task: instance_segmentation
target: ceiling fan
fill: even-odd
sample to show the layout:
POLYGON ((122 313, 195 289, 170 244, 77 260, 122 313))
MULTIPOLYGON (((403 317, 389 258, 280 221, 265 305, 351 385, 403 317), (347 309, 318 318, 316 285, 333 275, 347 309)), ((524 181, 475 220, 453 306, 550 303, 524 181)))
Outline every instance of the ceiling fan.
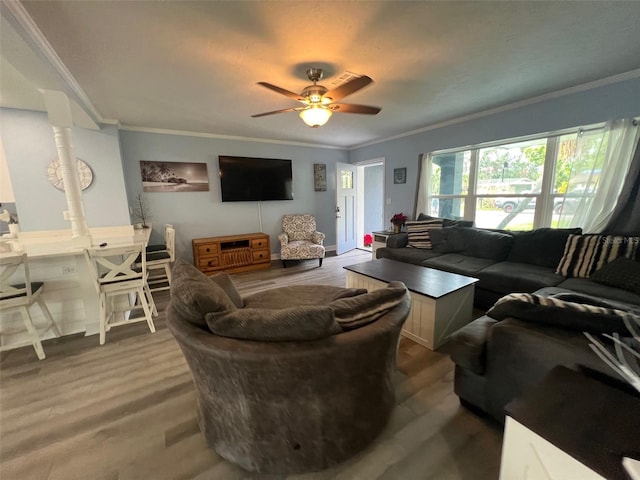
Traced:
POLYGON ((268 112, 252 115, 252 118, 287 112, 298 111, 300 116, 307 125, 316 128, 325 124, 334 112, 341 113, 353 113, 375 115, 381 111, 380 107, 353 104, 335 103, 343 98, 363 88, 374 81, 368 76, 361 76, 353 79, 332 90, 316 83, 323 77, 323 70, 319 68, 309 68, 306 72, 309 79, 313 84, 306 87, 298 94, 266 82, 258 82, 258 84, 303 104, 302 106, 268 112))

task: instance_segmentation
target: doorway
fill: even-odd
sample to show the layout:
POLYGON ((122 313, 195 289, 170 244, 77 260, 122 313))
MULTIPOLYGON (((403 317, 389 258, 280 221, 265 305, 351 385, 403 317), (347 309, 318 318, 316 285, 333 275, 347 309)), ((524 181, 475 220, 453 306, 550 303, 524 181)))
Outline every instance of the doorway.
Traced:
POLYGON ((384 207, 385 203, 384 180, 385 167, 384 158, 379 158, 363 162, 357 164, 357 176, 358 180, 356 192, 356 230, 357 248, 365 250, 371 251, 371 246, 365 247, 364 240, 366 234, 372 234, 372 232, 384 230, 387 223, 384 217, 384 207))

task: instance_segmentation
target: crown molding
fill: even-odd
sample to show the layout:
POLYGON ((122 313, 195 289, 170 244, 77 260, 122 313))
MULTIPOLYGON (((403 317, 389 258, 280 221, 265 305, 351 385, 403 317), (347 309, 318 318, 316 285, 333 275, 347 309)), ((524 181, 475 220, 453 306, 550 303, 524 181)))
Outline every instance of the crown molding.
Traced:
POLYGON ((68 88, 75 100, 87 113, 97 123, 106 123, 87 95, 64 64, 23 6, 19 0, 2 1, 3 8, 9 11, 15 20, 14 25, 24 39, 31 47, 57 74, 68 88))
POLYGON ((206 133, 175 130, 154 128, 125 125, 120 125, 119 129, 121 130, 137 132, 170 135, 187 136, 191 137, 210 138, 225 140, 253 142, 260 143, 278 144, 282 145, 329 149, 346 151, 347 147, 340 147, 331 145, 315 144, 281 140, 250 137, 206 133))
POLYGON ((593 81, 544 94, 479 112, 455 118, 423 127, 396 135, 364 143, 348 148, 349 151, 414 135, 425 132, 450 126, 469 121, 519 108, 565 96, 605 86, 640 77, 640 69, 635 69, 630 71, 593 81))

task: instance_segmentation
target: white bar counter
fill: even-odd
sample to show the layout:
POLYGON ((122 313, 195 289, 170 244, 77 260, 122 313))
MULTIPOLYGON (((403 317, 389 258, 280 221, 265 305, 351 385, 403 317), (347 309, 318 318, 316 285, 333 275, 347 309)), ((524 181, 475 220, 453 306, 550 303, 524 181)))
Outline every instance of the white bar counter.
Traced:
MULTIPOLYGON (((31 282, 45 282, 43 296, 62 334, 67 335, 83 332, 87 335, 96 335, 99 330, 99 309, 98 296, 84 254, 84 248, 73 244, 71 230, 53 230, 51 231, 22 232, 15 238, 0 238, 0 256, 5 256, 26 253, 28 257, 31 282)), ((106 246, 123 246, 142 243, 147 245, 152 228, 142 229, 135 229, 130 225, 125 226, 90 228, 92 249, 106 243, 106 246)), ((30 344, 19 311, 0 315, 0 332, 4 332, 0 338, 0 350, 8 350, 30 344)), ((36 328, 44 323, 44 318, 38 307, 32 307, 31 312, 36 328)), ((52 333, 48 332, 42 339, 52 338, 52 333)))

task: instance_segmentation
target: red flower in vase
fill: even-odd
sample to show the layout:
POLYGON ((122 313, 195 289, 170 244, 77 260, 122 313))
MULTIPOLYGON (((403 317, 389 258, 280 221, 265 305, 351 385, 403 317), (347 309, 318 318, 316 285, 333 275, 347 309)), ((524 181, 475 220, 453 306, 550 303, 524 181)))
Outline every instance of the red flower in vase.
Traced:
POLYGON ((408 217, 401 212, 393 215, 390 221, 391 221, 392 224, 401 226, 405 223, 408 218, 408 217))

